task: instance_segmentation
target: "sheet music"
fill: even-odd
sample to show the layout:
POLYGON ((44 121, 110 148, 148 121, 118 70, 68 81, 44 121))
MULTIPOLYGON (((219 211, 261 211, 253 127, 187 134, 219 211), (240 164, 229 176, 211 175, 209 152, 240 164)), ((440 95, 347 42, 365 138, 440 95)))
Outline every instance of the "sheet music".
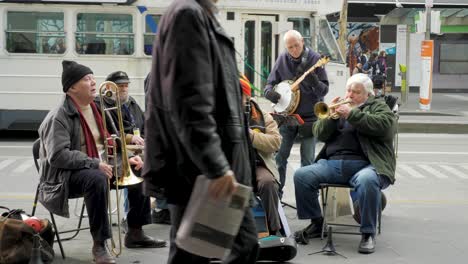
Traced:
POLYGON ((187 251, 197 255, 209 258, 217 258, 222 259, 229 255, 232 245, 237 234, 252 192, 252 188, 239 183, 235 193, 230 198, 214 200, 209 194, 208 190, 211 180, 200 174, 197 178, 192 194, 176 236, 176 242, 177 246, 187 251))

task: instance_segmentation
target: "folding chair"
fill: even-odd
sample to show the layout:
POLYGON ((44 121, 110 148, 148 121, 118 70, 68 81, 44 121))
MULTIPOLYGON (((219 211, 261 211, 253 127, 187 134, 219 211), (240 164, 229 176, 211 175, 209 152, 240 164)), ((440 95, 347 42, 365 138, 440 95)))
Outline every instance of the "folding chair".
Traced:
MULTIPOLYGON (((82 227, 82 220, 84 216, 85 203, 83 203, 80 216, 79 215, 79 220, 77 228, 63 231, 59 232, 57 227, 53 213, 49 212, 53 226, 56 236, 57 241, 61 252, 62 258, 65 259, 66 257, 63 249, 62 242, 63 241, 71 240, 77 236, 81 230, 89 229, 89 227, 82 227), (65 238, 60 238, 60 234, 69 233, 74 233, 72 236, 65 238)), ((39 166, 38 162, 39 158, 40 143, 40 139, 37 139, 33 144, 33 156, 35 165, 38 173, 39 173, 39 166)), ((39 192, 39 184, 38 184, 34 201, 31 215, 34 216, 36 210, 39 192)))
MULTIPOLYGON (((339 226, 352 227, 360 227, 360 225, 356 224, 331 223, 328 223, 327 218, 328 201, 329 193, 329 188, 347 188, 354 192, 354 188, 352 186, 344 184, 333 184, 323 183, 319 185, 321 190, 321 197, 323 213, 323 220, 321 236, 323 240, 325 231, 327 229, 327 225, 339 226)), ((382 210, 383 206, 381 204, 381 209, 378 213, 378 233, 381 234, 381 218, 382 210)), ((333 231, 333 233, 362 235, 360 232, 342 231, 333 231)))

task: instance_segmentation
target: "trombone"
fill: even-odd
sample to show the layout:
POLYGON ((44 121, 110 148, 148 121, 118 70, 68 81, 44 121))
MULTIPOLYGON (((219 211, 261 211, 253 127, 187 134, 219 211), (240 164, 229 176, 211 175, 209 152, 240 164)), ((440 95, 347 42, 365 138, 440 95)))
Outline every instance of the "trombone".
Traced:
POLYGON ((334 112, 335 113, 330 113, 331 109, 334 109, 341 105, 346 104, 351 104, 352 100, 350 98, 346 99, 343 99, 334 104, 328 105, 326 103, 322 102, 317 102, 314 107, 314 112, 318 119, 328 119, 326 118, 338 119, 339 117, 338 113, 334 112))
MULTIPOLYGON (((104 138, 104 149, 106 150, 104 154, 106 164, 111 164, 110 161, 112 159, 113 174, 116 180, 113 183, 116 189, 117 217, 117 221, 119 240, 119 246, 118 251, 111 231, 111 252, 117 257, 121 254, 122 248, 122 243, 120 223, 120 206, 119 188, 134 185, 141 183, 143 179, 135 176, 135 175, 131 169, 128 159, 123 123, 122 110, 121 112, 122 104, 120 97, 119 87, 113 82, 109 81, 104 81, 99 87, 100 103, 100 107, 104 131, 107 131, 107 124, 108 112, 115 110, 117 111, 118 121, 118 131, 115 131, 115 125, 114 128, 114 132, 119 134, 118 135, 114 134, 104 138), (104 97, 115 99, 115 106, 111 107, 105 107, 104 97), (118 162, 117 145, 119 144, 121 151, 121 170, 119 170, 118 162), (111 140, 112 145, 108 144, 111 140), (112 149, 111 153, 108 152, 112 149)), ((108 196, 109 223, 112 224, 112 213, 110 197, 110 191, 111 183, 109 178, 108 180, 107 196, 108 196)), ((114 121, 110 118, 110 124, 114 121)))

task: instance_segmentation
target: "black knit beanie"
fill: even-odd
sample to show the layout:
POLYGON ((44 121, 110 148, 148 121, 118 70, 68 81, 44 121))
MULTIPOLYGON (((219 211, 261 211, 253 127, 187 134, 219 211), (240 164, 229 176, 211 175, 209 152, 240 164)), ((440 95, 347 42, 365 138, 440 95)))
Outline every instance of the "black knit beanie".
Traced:
POLYGON ((92 70, 88 67, 77 63, 74 61, 63 60, 65 61, 62 61, 63 70, 62 75, 62 83, 64 94, 68 91, 71 86, 77 82, 86 75, 89 74, 93 74, 92 70))

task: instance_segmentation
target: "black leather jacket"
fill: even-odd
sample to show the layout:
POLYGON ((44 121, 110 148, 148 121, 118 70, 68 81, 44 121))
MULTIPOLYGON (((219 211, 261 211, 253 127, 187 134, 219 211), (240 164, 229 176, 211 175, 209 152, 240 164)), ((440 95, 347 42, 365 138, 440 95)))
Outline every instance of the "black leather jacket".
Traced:
POLYGON ((195 0, 179 1, 175 0, 160 21, 158 37, 155 41, 151 77, 147 93, 148 103, 145 119, 145 165, 143 171, 145 190, 149 195, 155 195, 159 187, 164 187, 169 203, 182 205, 187 203, 197 176, 203 174, 212 179, 222 176, 230 169, 234 171, 238 182, 251 186, 251 173, 247 141, 247 135, 241 102, 241 94, 233 42, 213 17, 195 0))

